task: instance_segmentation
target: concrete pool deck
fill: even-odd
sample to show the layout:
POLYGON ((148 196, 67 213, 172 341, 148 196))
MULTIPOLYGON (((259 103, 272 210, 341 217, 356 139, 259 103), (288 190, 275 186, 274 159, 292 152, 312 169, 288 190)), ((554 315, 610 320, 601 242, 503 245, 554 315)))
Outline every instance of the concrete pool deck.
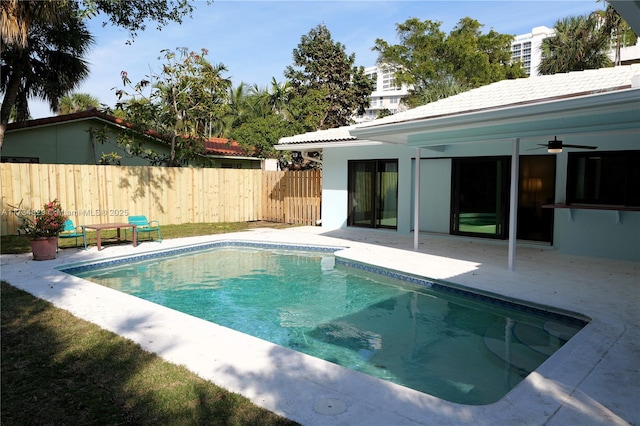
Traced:
POLYGON ((132 340, 170 362, 183 365, 202 377, 251 399, 254 403, 305 425, 514 425, 617 425, 640 424, 640 263, 561 255, 547 247, 532 245, 518 246, 514 272, 507 271, 507 248, 505 243, 427 235, 421 235, 419 252, 412 251, 414 237, 385 231, 343 229, 330 231, 317 227, 301 227, 279 230, 262 228, 238 233, 141 243, 137 248, 129 245, 108 246, 99 253, 94 246, 87 250, 63 249, 55 261, 33 262, 30 254, 1 256, 0 278, 84 319, 132 340), (490 405, 468 406, 452 403, 322 361, 63 273, 54 268, 68 264, 137 254, 220 240, 244 240, 349 247, 336 254, 349 259, 453 283, 589 317, 592 321, 587 326, 500 401, 490 405))

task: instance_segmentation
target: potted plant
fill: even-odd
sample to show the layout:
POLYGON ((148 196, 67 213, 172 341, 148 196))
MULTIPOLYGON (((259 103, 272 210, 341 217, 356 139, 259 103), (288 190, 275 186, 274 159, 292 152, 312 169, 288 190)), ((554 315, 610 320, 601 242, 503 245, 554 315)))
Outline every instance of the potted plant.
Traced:
POLYGON ((41 210, 23 210, 19 208, 14 211, 15 213, 22 221, 18 228, 18 232, 23 234, 29 237, 33 255, 33 260, 48 260, 55 259, 57 254, 57 246, 58 236, 64 226, 64 224, 68 217, 64 213, 61 208, 59 201, 56 199, 46 204, 45 203, 41 210))

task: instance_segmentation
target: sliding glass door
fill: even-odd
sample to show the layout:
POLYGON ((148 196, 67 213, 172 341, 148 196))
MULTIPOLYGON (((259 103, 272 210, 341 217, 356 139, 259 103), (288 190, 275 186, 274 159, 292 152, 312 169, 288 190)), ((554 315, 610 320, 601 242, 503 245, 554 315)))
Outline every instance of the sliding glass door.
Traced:
POLYGON ((349 209, 348 222, 349 226, 378 228, 397 228, 398 170, 398 160, 353 160, 348 162, 348 181, 349 209))
POLYGON ((465 158, 453 160, 453 180, 451 234, 480 236, 498 238, 506 238, 508 220, 507 207, 509 184, 509 170, 510 164, 507 158, 465 158))

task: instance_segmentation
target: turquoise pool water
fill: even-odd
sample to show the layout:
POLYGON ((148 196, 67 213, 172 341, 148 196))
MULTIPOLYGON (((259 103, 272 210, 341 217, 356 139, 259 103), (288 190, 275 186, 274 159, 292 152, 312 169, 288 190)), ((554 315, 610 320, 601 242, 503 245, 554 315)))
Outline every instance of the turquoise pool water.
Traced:
POLYGON ((72 271, 74 275, 159 304, 319 358, 453 402, 476 405, 495 402, 526 377, 584 326, 584 321, 500 301, 439 285, 420 285, 335 263, 334 254, 245 247, 224 247, 81 271, 72 271))

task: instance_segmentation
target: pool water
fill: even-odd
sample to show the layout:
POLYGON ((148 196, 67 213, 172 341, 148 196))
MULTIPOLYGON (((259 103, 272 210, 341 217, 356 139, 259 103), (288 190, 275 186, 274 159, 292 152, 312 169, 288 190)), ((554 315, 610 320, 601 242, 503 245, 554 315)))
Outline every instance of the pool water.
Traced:
POLYGON ((534 370, 583 327, 584 322, 536 309, 519 309, 511 303, 493 303, 464 294, 419 285, 346 266, 335 265, 334 254, 254 248, 228 247, 183 254, 74 273, 82 278, 310 355, 453 402, 476 405, 496 402, 534 370))

